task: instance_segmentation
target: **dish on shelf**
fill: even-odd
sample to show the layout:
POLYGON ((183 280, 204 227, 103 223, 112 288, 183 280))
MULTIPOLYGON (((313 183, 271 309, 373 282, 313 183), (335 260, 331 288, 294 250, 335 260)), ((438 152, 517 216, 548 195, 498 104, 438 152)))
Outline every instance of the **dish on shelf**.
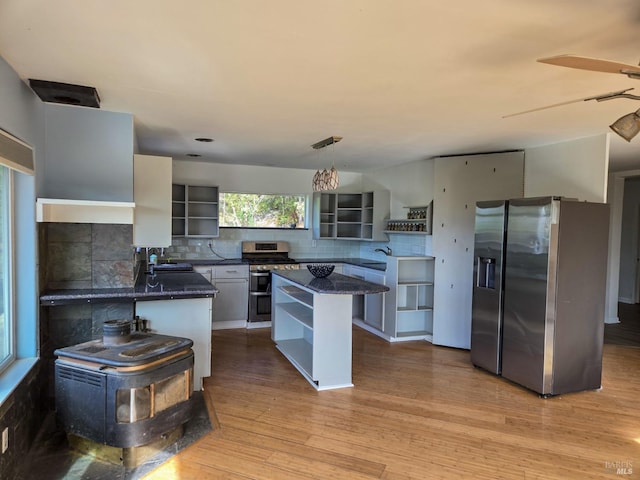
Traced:
POLYGON ((307 267, 309 271, 314 277, 319 278, 324 278, 328 276, 334 271, 335 265, 325 264, 308 264, 307 267))

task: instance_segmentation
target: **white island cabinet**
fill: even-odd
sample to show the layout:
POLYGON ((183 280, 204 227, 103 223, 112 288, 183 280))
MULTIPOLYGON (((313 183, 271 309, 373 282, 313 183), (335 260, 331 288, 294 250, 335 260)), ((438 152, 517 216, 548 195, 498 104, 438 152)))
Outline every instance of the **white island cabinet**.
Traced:
POLYGON ((372 294, 385 292, 389 288, 383 286, 335 273, 324 279, 316 279, 307 271, 306 270, 272 272, 272 340, 276 343, 277 347, 308 381, 317 390, 333 389, 353 386, 351 373, 352 369, 352 294, 372 294))

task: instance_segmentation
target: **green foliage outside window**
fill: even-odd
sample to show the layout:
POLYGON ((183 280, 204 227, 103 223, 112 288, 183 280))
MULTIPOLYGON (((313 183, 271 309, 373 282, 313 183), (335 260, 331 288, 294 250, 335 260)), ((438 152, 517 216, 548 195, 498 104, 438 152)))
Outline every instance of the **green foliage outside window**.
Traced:
POLYGON ((246 194, 248 193, 220 193, 220 227, 285 228, 304 228, 305 197, 300 195, 246 194))

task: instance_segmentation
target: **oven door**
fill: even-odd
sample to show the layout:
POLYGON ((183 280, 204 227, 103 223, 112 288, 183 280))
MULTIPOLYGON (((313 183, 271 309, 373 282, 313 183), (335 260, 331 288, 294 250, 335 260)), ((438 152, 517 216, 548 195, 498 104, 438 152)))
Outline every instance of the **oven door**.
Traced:
POLYGON ((248 322, 262 322, 271 321, 271 292, 257 292, 249 291, 249 315, 248 322))
POLYGON ((271 288, 271 276, 270 271, 250 271, 249 290, 250 293, 269 293, 271 288))

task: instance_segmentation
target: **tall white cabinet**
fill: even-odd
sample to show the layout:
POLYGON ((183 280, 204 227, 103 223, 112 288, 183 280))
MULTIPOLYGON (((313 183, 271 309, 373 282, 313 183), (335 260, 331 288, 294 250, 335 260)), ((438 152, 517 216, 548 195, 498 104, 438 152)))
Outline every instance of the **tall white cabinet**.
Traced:
POLYGON ((172 157, 141 155, 135 154, 134 159, 134 200, 135 204, 133 230, 133 245, 139 247, 169 247, 171 243, 171 201, 172 157))
POLYGON ((475 205, 476 201, 516 198, 523 197, 524 152, 507 152, 498 154, 471 155, 458 157, 436 158, 435 163, 433 229, 433 254, 437 259, 435 266, 435 274, 437 281, 434 292, 434 311, 433 344, 470 349, 473 272, 475 205))

